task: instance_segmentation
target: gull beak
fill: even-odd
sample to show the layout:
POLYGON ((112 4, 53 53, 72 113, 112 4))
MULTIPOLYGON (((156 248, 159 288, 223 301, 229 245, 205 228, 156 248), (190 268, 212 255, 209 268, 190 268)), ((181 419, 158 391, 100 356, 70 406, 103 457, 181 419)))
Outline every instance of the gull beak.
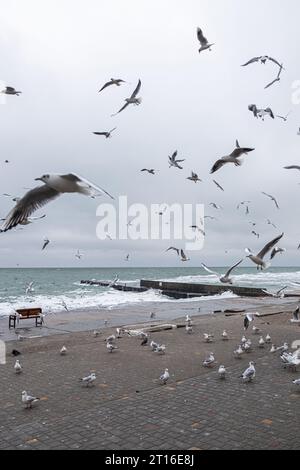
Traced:
POLYGON ((41 181, 43 180, 39 177, 40 178, 35 178, 35 181, 41 181))

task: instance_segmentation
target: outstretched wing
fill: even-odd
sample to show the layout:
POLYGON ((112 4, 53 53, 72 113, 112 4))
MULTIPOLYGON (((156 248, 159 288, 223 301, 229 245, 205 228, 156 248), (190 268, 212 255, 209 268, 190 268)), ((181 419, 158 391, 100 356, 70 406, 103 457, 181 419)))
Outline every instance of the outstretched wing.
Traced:
POLYGON ((210 172, 212 174, 214 173, 224 166, 224 165, 228 162, 223 159, 220 159, 216 161, 213 166, 210 172))
POLYGON ((263 259, 266 254, 280 241, 284 234, 283 232, 282 234, 271 241, 267 244, 265 246, 257 255, 258 258, 263 259))
POLYGON ((268 59, 277 65, 281 68, 282 68, 282 64, 281 64, 275 59, 269 56, 268 59))
POLYGON ((205 270, 206 271, 210 273, 211 274, 215 274, 213 275, 219 276, 219 273, 215 271, 214 271, 209 268, 203 263, 201 263, 201 265, 205 270))
POLYGON ((238 158, 242 156, 244 154, 246 154, 255 150, 254 148, 244 148, 238 147, 229 155, 234 158, 238 158))
POLYGON ((228 277, 235 268, 240 265, 243 261, 243 259, 242 259, 234 265, 226 272, 225 277, 228 277))
POLYGON ((71 174, 61 175, 60 174, 61 178, 67 179, 65 180, 76 182, 79 187, 83 190, 87 192, 85 193, 90 196, 98 196, 104 194, 108 195, 111 199, 115 198, 107 192, 107 191, 100 187, 94 184, 88 180, 74 173, 69 173, 71 174))
POLYGON ((208 43, 208 41, 205 36, 204 36, 202 31, 201 28, 198 27, 197 30, 197 37, 201 45, 202 46, 206 46, 208 43))
POLYGON ((251 59, 247 62, 244 64, 241 65, 244 67, 253 63, 258 62, 261 58, 263 56, 258 56, 260 57, 255 57, 251 59))
POLYGON ((139 80, 136 88, 132 94, 130 98, 130 99, 134 99, 136 97, 140 90, 141 86, 141 80, 139 80))
POLYGON ((104 132, 93 132, 94 135, 100 135, 100 136, 104 135, 104 136, 108 133, 104 132))
POLYGON ((113 82, 111 81, 109 81, 105 83, 99 91, 100 92, 106 88, 111 85, 113 85, 113 82))
POLYGON ((112 115, 113 116, 114 116, 118 114, 124 110, 129 104, 127 101, 119 111, 116 111, 118 112, 112 115))
POLYGON ((59 196, 61 194, 59 192, 45 185, 38 187, 33 189, 27 192, 17 203, 7 216, 5 221, 1 229, 2 232, 5 232, 15 227, 19 224, 24 223, 32 213, 46 204, 53 199, 59 196))
POLYGON ((298 165, 292 165, 284 167, 284 169, 295 169, 300 170, 300 166, 298 165))

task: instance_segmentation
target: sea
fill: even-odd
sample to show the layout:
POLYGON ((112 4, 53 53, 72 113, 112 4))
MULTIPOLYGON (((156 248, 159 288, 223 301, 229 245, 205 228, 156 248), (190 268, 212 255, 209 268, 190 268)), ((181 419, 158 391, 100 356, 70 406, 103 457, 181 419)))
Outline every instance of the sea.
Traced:
MULTIPOLYGON (((163 302, 178 303, 183 301, 166 297, 158 291, 151 290, 142 293, 117 291, 112 288, 86 285, 81 284, 80 280, 112 280, 117 276, 121 282, 138 287, 140 279, 167 280, 182 282, 210 283, 215 284, 219 282, 216 276, 208 274, 201 268, 190 267, 170 268, 132 268, 20 268, 0 269, 0 316, 7 316, 16 309, 28 307, 32 305, 41 307, 45 313, 89 309, 112 309, 133 304, 141 304, 157 302, 163 302), (32 287, 26 292, 29 283, 32 287)), ((246 268, 242 267, 236 269, 234 273, 235 285, 266 288, 271 291, 275 291, 285 286, 291 289, 299 289, 300 279, 300 267, 274 267, 260 273, 254 268, 246 268)), ((223 298, 237 297, 230 290, 230 285, 228 291, 221 294, 223 298)), ((223 274, 227 268, 213 268, 223 274)), ((184 302, 200 301, 196 299, 184 299, 184 302)), ((220 296, 210 296, 202 299, 209 300, 220 296)))

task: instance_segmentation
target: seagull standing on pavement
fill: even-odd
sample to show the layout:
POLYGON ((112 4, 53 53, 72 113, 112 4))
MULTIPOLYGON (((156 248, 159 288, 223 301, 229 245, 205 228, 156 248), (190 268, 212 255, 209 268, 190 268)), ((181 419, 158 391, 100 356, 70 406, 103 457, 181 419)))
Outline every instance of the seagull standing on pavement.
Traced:
POLYGON ((169 380, 170 376, 168 368, 166 368, 164 372, 160 377, 160 382, 162 385, 166 385, 167 381, 169 380))
POLYGON ((220 365, 218 372, 220 380, 221 379, 225 379, 226 377, 226 369, 224 365, 220 365))
POLYGON ((25 391, 23 391, 22 394, 22 403, 24 403, 26 407, 26 409, 30 408, 31 410, 33 403, 34 403, 40 400, 39 398, 35 397, 34 397, 30 395, 25 391))
POLYGON ((250 382, 254 379, 256 375, 256 371, 254 366, 254 362, 251 361, 249 364, 249 368, 247 368, 241 376, 244 382, 250 382))
POLYGON ((23 369, 21 365, 19 360, 16 360, 14 367, 15 372, 16 374, 20 374, 21 373, 23 369))
POLYGON ((91 374, 87 376, 80 379, 81 382, 88 387, 91 385, 93 385, 96 379, 97 378, 95 373, 91 373, 91 374))

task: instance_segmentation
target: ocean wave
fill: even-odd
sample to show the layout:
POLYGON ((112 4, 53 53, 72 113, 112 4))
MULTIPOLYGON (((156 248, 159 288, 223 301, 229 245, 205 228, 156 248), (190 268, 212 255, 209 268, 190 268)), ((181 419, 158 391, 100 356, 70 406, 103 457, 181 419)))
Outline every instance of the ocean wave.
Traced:
POLYGON ((66 310, 65 306, 70 310, 78 310, 104 308, 111 309, 132 304, 162 302, 178 303, 185 302, 206 301, 216 299, 232 298, 237 297, 230 290, 219 295, 198 297, 186 299, 176 299, 170 298, 164 295, 159 291, 151 290, 139 293, 133 292, 123 292, 112 289, 92 295, 88 292, 75 295, 70 293, 58 296, 42 295, 26 295, 18 297, 12 297, 5 302, 0 302, 0 316, 6 316, 14 312, 15 309, 31 307, 38 307, 42 308, 45 314, 57 313, 66 310))

